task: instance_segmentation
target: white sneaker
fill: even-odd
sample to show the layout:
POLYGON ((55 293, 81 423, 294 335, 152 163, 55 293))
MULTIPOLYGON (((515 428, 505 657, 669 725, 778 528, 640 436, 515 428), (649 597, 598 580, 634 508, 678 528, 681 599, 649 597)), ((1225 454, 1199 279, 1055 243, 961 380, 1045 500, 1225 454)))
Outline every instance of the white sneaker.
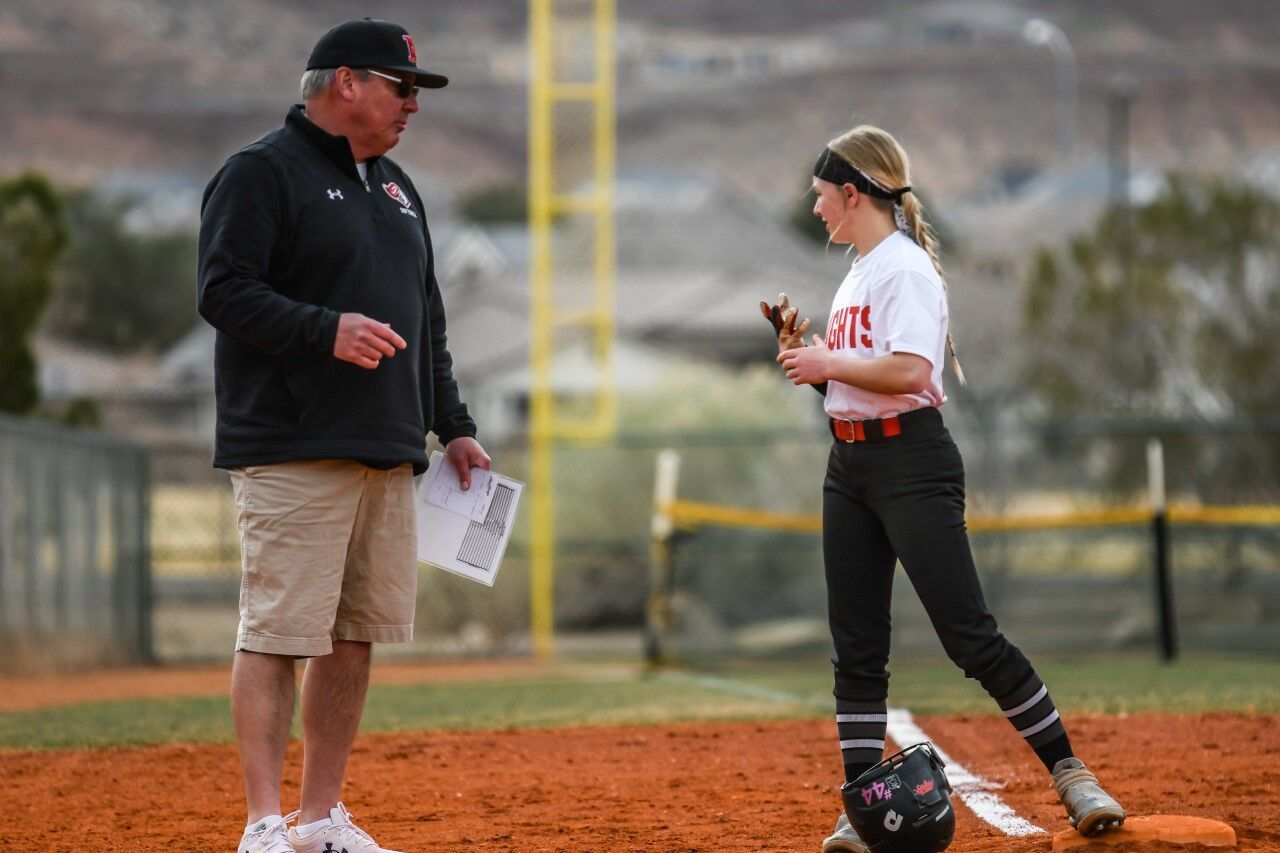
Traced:
POLYGON ((292 844, 292 850, 288 853, 397 853, 399 852, 380 847, 372 837, 353 823, 352 816, 341 802, 330 811, 331 824, 320 828, 311 833, 302 835, 295 826, 288 831, 288 839, 292 844))
POLYGON ((1126 820, 1126 812, 1115 799, 1102 789, 1095 775, 1077 758, 1071 757, 1060 760, 1054 767, 1052 773, 1053 784, 1067 812, 1071 824, 1084 836, 1091 837, 1106 830, 1119 828, 1126 820))
POLYGON ((294 853, 294 849, 287 836, 288 825, 299 816, 299 811, 271 821, 261 821, 246 830, 237 848, 237 853, 294 853))

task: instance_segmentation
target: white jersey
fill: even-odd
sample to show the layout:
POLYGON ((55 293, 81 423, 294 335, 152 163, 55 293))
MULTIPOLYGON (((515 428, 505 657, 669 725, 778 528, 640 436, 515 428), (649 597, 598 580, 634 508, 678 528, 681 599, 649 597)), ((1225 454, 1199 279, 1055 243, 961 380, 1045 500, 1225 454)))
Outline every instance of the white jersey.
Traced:
POLYGON ((894 353, 909 353, 928 359, 933 368, 928 386, 919 394, 892 395, 877 393, 836 381, 829 381, 824 410, 833 418, 859 420, 886 417, 925 407, 940 407, 946 402, 942 381, 949 316, 943 284, 927 253, 902 231, 896 231, 868 253, 856 259, 834 298, 825 338, 828 348, 846 358, 869 359, 894 353))

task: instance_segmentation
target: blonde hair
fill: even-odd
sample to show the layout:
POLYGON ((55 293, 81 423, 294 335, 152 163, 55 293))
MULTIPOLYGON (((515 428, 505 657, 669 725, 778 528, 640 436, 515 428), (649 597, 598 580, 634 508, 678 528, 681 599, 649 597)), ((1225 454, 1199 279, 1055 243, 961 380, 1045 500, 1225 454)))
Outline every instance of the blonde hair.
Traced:
MULTIPOLYGON (((880 128, 869 125, 860 125, 830 141, 828 148, 861 171, 873 182, 890 191, 911 185, 909 162, 906 152, 892 135, 880 128)), ((900 202, 907 233, 928 255, 942 282, 945 296, 947 292, 946 278, 940 261, 937 234, 925 218, 923 206, 914 192, 909 192, 901 196, 900 202)), ((949 325, 945 338, 957 378, 963 386, 965 380, 949 325)), ((895 202, 867 196, 876 207, 894 216, 895 202)))

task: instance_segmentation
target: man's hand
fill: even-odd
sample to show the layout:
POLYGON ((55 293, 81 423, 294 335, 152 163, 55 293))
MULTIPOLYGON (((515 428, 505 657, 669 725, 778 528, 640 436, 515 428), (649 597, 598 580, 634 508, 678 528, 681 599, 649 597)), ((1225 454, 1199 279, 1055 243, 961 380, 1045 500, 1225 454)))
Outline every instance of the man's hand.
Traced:
POLYGON ((763 316, 773 325, 778 336, 779 352, 804 347, 803 337, 811 323, 807 317, 797 327, 798 308, 790 305, 788 295, 780 292, 777 305, 772 306, 761 300, 760 306, 763 316))
POLYGON ((833 354, 827 348, 823 339, 816 333, 813 337, 814 346, 810 347, 805 346, 802 340, 799 347, 786 350, 778 355, 777 360, 786 374, 787 378, 797 385, 816 385, 830 380, 830 365, 833 354))
POLYGON ((471 482, 471 468, 480 468, 489 471, 491 464, 491 460, 476 439, 468 436, 463 436, 452 440, 446 445, 445 452, 446 457, 456 470, 463 490, 468 490, 471 482))
POLYGON ((340 318, 333 351, 334 357, 367 369, 375 369, 383 357, 392 357, 396 351, 406 349, 407 343, 388 325, 357 313, 343 313, 340 318))

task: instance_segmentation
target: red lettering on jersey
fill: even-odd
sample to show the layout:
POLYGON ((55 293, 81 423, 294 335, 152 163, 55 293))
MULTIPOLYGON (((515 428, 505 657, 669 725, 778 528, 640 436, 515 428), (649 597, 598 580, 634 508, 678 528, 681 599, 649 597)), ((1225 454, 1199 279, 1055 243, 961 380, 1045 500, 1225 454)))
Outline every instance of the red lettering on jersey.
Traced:
POLYGON ((408 52, 408 61, 416 65, 417 61, 416 50, 412 37, 406 33, 406 34, 401 35, 407 46, 408 52))
POLYGON ((868 349, 872 348, 870 305, 865 306, 847 306, 836 310, 830 317, 826 342, 829 349, 857 349, 859 345, 868 349), (860 334, 857 328, 859 324, 865 332, 860 334))

